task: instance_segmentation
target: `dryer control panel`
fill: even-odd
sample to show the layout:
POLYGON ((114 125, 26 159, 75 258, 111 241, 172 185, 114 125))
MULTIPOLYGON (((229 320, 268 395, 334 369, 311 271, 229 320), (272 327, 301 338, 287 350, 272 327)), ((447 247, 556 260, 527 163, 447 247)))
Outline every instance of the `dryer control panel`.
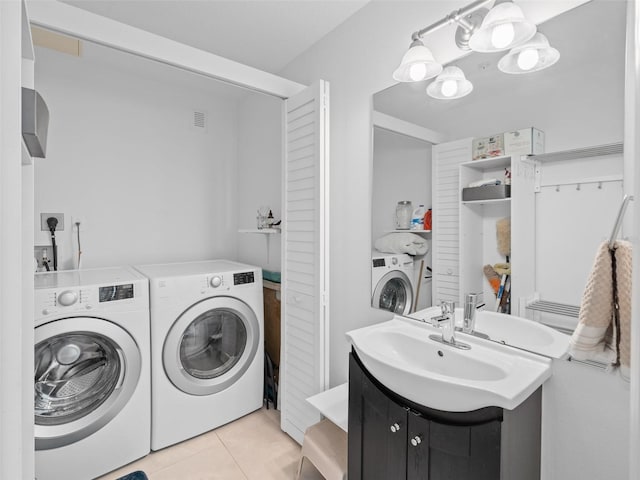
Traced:
POLYGON ((234 284, 234 285, 238 285, 250 283, 254 283, 255 281, 254 272, 252 271, 248 271, 250 272, 245 272, 235 273, 233 274, 234 284))
POLYGON ((99 287, 99 302, 105 302, 129 299, 134 297, 134 288, 133 284, 125 284, 123 285, 116 285, 99 287))
POLYGON ((202 279, 201 289, 200 293, 206 295, 212 293, 212 290, 219 292, 225 291, 229 291, 237 286, 248 285, 254 285, 256 282, 256 276, 254 271, 246 271, 244 272, 230 272, 218 273, 204 276, 202 279))

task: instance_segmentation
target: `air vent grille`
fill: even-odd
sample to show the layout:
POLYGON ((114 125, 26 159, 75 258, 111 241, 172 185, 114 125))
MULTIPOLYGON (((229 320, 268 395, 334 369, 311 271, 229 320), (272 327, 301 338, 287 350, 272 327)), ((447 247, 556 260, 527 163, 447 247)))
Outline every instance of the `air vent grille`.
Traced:
POLYGON ((195 111, 193 115, 193 123, 194 127, 204 129, 206 128, 206 116, 205 112, 195 111))

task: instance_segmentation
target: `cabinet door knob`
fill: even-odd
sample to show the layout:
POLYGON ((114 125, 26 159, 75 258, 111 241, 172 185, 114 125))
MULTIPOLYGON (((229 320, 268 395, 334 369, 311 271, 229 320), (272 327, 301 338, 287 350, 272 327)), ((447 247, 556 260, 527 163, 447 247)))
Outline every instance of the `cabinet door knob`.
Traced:
POLYGON ((390 429, 393 434, 394 433, 398 432, 400 429, 400 425, 397 423, 395 423, 390 426, 390 429))
POLYGON ((421 436, 417 435, 411 439, 410 442, 412 446, 417 447, 421 442, 422 441, 421 436))

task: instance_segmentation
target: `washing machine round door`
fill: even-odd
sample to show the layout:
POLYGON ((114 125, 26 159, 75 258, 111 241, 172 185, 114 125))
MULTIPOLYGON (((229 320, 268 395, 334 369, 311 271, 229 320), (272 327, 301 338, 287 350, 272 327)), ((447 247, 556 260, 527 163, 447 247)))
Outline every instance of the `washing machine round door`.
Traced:
POLYGON ((413 289, 410 281, 406 274, 397 270, 393 270, 382 277, 377 284, 372 297, 372 307, 390 311, 397 314, 405 315, 410 313, 413 302, 413 289))
POLYGON ((61 447, 78 441, 94 433, 112 420, 125 405, 135 391, 141 371, 141 354, 135 341, 126 330, 107 320, 89 317, 77 317, 57 320, 38 326, 35 330, 34 370, 35 443, 36 451, 61 447))
POLYGON ((192 306, 180 315, 171 327, 164 344, 163 355, 164 369, 171 382, 183 392, 195 395, 210 395, 224 390, 237 381, 252 363, 258 350, 260 335, 260 324, 254 311, 245 303, 234 297, 221 296, 206 299, 192 306))

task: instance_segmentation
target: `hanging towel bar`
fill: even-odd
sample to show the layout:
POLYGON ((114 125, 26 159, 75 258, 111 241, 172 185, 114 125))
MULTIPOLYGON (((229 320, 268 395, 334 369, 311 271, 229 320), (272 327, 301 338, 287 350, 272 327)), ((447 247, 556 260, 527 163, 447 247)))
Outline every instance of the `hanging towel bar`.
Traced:
POLYGON ((610 366, 604 363, 588 360, 577 360, 570 356, 567 360, 573 363, 577 363, 588 366, 597 368, 602 370, 605 371, 609 370, 610 366))
POLYGON ((553 314, 571 317, 578 319, 580 307, 578 306, 571 305, 554 302, 539 300, 535 300, 524 307, 530 310, 540 311, 553 314))
POLYGON ((609 243, 609 247, 612 248, 617 237, 621 226, 623 218, 629 202, 635 199, 632 195, 625 195, 620 208, 618 214, 610 239, 609 243))

